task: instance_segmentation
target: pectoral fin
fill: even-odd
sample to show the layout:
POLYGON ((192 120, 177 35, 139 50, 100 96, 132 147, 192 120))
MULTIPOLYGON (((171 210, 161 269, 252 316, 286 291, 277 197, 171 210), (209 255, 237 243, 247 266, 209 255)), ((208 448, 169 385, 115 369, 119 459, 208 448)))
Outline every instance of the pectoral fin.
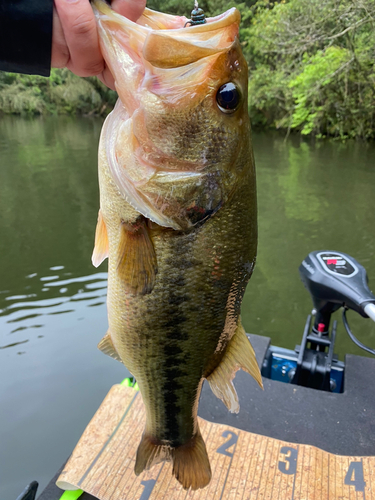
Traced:
POLYGON ((100 342, 99 341, 98 347, 103 353, 121 362, 123 362, 122 361, 113 344, 110 334, 109 330, 100 342))
POLYGON ((238 369, 242 369, 250 374, 258 383, 261 388, 263 388, 262 380, 259 368, 256 360, 255 353, 247 337, 244 329, 239 318, 237 329, 234 335, 228 345, 224 356, 220 364, 207 379, 214 394, 224 402, 230 412, 234 413, 238 413, 239 409, 238 397, 236 391, 232 382, 238 369))
POLYGON ((102 214, 101 210, 99 210, 95 236, 95 243, 94 250, 92 256, 92 262, 95 267, 97 267, 108 257, 108 253, 109 249, 107 231, 105 223, 102 214))
POLYGON ((157 260, 155 250, 149 234, 145 218, 141 217, 133 224, 122 223, 120 229, 121 232, 117 268, 120 278, 124 281, 129 292, 135 295, 143 295, 151 292, 154 286, 157 272, 157 260))

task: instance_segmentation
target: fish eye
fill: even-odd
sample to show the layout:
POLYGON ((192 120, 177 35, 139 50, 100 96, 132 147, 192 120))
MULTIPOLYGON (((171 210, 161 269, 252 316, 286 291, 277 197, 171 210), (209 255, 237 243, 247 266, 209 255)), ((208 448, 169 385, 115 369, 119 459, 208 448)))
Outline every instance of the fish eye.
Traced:
POLYGON ((241 96, 239 91, 236 85, 232 82, 228 82, 220 87, 216 95, 216 99, 219 109, 223 112, 229 114, 235 112, 239 105, 241 96))

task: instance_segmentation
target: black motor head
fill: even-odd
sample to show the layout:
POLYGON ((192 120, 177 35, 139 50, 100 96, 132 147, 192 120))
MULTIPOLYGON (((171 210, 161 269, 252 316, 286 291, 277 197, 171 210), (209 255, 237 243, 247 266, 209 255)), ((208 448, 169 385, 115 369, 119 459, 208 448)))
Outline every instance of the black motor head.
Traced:
POLYGON ((314 328, 318 329, 318 324, 324 324, 328 330, 330 314, 342 306, 355 310, 364 317, 368 317, 363 308, 370 302, 375 303, 375 297, 370 290, 367 284, 368 280, 365 268, 361 265, 353 258, 345 253, 325 250, 311 252, 303 261, 299 268, 300 275, 303 283, 312 296, 314 307, 317 311, 314 328))

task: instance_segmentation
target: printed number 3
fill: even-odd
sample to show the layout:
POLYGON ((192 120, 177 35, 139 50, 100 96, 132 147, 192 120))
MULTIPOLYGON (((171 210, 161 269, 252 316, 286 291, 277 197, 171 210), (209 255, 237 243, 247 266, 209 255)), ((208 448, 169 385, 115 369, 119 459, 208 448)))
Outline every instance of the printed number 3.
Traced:
POLYGON ((284 456, 284 460, 280 460, 278 463, 278 467, 279 471, 283 473, 288 475, 292 475, 296 473, 297 458, 298 454, 298 450, 294 448, 288 447, 283 447, 279 450, 284 456))

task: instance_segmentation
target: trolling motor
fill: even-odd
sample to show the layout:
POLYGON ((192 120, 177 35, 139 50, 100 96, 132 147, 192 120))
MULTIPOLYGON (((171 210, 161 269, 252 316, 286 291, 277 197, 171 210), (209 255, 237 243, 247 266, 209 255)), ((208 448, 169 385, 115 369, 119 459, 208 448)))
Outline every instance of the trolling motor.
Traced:
POLYGON ((331 314, 344 306, 343 318, 344 324, 350 336, 355 343, 374 355, 375 352, 365 346, 355 338, 350 329, 346 317, 346 309, 352 309, 366 318, 371 317, 375 322, 375 297, 369 289, 366 270, 354 259, 348 255, 340 252, 324 251, 316 251, 310 253, 302 262, 299 268, 300 275, 303 283, 311 295, 314 306, 315 318, 312 327, 311 314, 307 320, 301 346, 297 349, 298 355, 297 368, 292 378, 291 383, 328 391, 335 389, 335 379, 331 377, 332 365, 337 358, 334 354, 334 346, 336 337, 337 321, 334 322, 330 332, 331 314))
POLYGON ((325 251, 316 251, 310 253, 302 262, 299 268, 300 275, 303 283, 311 295, 316 313, 314 327, 316 333, 328 332, 331 314, 341 307, 354 310, 366 318, 371 317, 375 322, 375 297, 369 289, 366 270, 355 259, 344 253, 325 251))
POLYGON ((366 318, 370 317, 375 322, 375 297, 369 289, 366 270, 355 259, 344 253, 331 251, 313 251, 305 258, 299 268, 300 275, 303 283, 311 295, 314 307, 313 311, 307 318, 302 339, 301 345, 297 345, 294 351, 271 347, 262 369, 262 374, 273 379, 326 391, 337 392, 342 392, 345 366, 334 353, 337 327, 337 321, 334 321, 331 328, 331 315, 343 306, 343 319, 344 325, 351 339, 361 348, 374 355, 375 351, 361 343, 352 333, 346 318, 346 309, 352 309, 366 318))

